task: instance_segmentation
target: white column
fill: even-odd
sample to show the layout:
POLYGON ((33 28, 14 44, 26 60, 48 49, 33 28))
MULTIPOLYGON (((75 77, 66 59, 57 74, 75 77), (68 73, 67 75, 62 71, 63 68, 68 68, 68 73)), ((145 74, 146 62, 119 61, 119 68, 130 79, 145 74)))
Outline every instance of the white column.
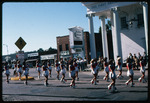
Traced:
POLYGON ((145 2, 141 2, 141 4, 143 7, 143 12, 144 24, 145 34, 146 48, 146 52, 148 55, 148 4, 145 2))
POLYGON ((107 57, 109 61, 108 48, 107 35, 106 31, 105 18, 101 16, 100 18, 101 20, 102 33, 102 37, 103 51, 103 56, 104 58, 107 57))
POLYGON ((95 39, 94 29, 93 24, 93 20, 92 16, 95 16, 92 14, 87 14, 86 16, 88 17, 89 23, 89 30, 90 44, 91 55, 91 59, 97 58, 96 57, 96 52, 95 39))
POLYGON ((117 6, 116 8, 113 8, 111 9, 113 13, 113 17, 114 27, 114 31, 115 31, 114 35, 116 42, 114 46, 116 46, 116 50, 117 49, 115 54, 115 49, 114 52, 115 55, 114 56, 115 61, 117 57, 118 56, 122 57, 122 52, 121 41, 120 30, 119 19, 120 21, 118 14, 117 8, 118 10, 117 6))

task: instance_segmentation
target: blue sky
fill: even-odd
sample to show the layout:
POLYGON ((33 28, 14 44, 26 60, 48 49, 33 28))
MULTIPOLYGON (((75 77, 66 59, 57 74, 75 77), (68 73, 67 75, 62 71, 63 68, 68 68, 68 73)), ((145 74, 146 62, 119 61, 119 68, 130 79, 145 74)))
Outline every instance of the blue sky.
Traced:
MULTIPOLYGON (((9 54, 14 53, 20 50, 16 47, 15 42, 19 39, 17 38, 21 37, 25 40, 27 44, 23 49, 25 52, 30 51, 38 50, 39 48, 48 49, 49 47, 56 48, 57 48, 56 39, 57 36, 60 36, 69 35, 69 31, 68 28, 76 26, 78 26, 82 27, 85 31, 89 31, 88 17, 87 19, 86 16, 86 7, 83 6, 81 2, 29 2, 30 3, 25 2, 19 3, 15 2, 8 2, 10 3, 5 2, 2 6, 2 43, 8 45, 9 54)), ((94 32, 98 32, 101 23, 98 17, 93 17, 94 23, 94 32)), ((2 54, 5 55, 7 54, 7 48, 4 44, 2 47, 3 47, 2 54)))

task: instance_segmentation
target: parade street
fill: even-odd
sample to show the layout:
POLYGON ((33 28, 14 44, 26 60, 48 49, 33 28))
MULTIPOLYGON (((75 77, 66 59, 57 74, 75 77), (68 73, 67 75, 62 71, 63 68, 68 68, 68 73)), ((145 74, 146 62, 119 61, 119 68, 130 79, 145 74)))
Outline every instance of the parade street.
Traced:
MULTIPOLYGON (((131 88, 130 84, 126 87, 125 82, 130 78, 125 75, 127 74, 126 67, 123 67, 123 74, 124 78, 122 79, 116 79, 116 87, 118 91, 119 92, 113 93, 112 94, 111 90, 108 90, 108 85, 112 82, 107 82, 103 80, 103 78, 105 74, 102 69, 99 73, 98 81, 97 85, 92 85, 90 81, 93 77, 93 76, 90 71, 83 71, 79 72, 79 81, 76 81, 76 87, 72 89, 69 85, 71 81, 71 79, 69 75, 67 70, 66 77, 67 81, 66 83, 62 83, 58 80, 56 79, 56 75, 54 67, 53 66, 52 77, 48 79, 49 86, 44 86, 44 76, 42 76, 42 74, 40 79, 38 79, 38 74, 35 68, 31 68, 29 71, 29 76, 35 77, 34 78, 34 80, 28 80, 28 85, 24 85, 24 81, 14 81, 10 80, 8 85, 7 83, 5 74, 3 74, 2 81, 2 97, 3 101, 147 101, 148 99, 148 83, 149 82, 143 83, 138 81, 138 79, 141 75, 142 74, 138 70, 134 70, 134 80, 135 86, 131 88)), ((11 75, 10 73, 10 78, 13 77, 13 69, 10 69, 11 75)), ((148 71, 147 69, 145 75, 148 82, 148 80, 148 71)), ((118 74, 118 71, 116 71, 116 74, 118 74)), ((60 77, 61 79, 61 74, 60 77)))

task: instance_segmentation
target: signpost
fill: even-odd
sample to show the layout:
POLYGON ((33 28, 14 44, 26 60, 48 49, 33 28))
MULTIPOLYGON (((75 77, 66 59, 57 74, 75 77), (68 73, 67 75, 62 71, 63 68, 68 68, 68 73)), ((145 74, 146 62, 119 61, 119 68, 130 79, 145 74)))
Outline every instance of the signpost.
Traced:
POLYGON ((20 50, 19 52, 18 50, 17 56, 18 60, 20 60, 21 64, 24 60, 24 51, 22 51, 23 47, 27 44, 26 43, 22 38, 21 36, 15 43, 15 44, 20 50))

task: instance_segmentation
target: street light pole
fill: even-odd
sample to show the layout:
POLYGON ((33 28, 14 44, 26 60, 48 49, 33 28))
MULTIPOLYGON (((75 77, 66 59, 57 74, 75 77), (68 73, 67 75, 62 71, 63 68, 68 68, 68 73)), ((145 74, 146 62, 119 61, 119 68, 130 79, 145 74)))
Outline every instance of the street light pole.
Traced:
POLYGON ((7 56, 8 54, 8 45, 6 44, 2 44, 5 45, 7 48, 7 56))

